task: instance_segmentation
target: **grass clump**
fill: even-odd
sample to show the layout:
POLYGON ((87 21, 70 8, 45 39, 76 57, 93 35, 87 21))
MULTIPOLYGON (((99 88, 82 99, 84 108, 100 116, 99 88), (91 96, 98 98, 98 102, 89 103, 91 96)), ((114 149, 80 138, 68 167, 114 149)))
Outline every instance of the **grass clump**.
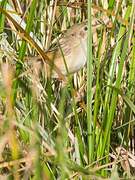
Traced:
POLYGON ((0 5, 0 104, 0 178, 25 179, 119 179, 134 179, 134 117, 135 107, 134 103, 135 67, 135 43, 134 32, 135 2, 125 1, 98 1, 94 3, 83 1, 66 2, 60 1, 17 1, 13 2, 0 0, 0 5), (43 64, 43 68, 46 63, 50 64, 46 52, 57 40, 57 38, 64 30, 75 24, 83 21, 88 18, 88 35, 87 66, 80 70, 80 71, 65 78, 59 71, 59 67, 55 69, 59 74, 62 80, 51 78, 47 78, 44 68, 41 69, 36 61, 26 61, 26 56, 39 56, 46 60, 43 64), (93 31, 92 21, 95 18, 100 21, 100 27, 93 31))

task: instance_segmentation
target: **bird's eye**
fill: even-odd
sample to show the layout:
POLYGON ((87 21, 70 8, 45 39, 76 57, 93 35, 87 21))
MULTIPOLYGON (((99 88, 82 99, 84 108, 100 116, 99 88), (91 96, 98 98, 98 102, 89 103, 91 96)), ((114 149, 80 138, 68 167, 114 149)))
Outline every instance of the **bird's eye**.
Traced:
POLYGON ((84 29, 86 32, 88 30, 87 26, 85 26, 84 29))
POLYGON ((73 33, 71 35, 73 38, 75 34, 73 33))

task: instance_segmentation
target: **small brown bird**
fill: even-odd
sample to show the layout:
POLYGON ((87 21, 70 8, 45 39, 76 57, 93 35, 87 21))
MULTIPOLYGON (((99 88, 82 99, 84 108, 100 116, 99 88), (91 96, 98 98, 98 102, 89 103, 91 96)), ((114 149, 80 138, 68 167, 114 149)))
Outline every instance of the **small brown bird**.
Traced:
MULTIPOLYGON (((47 73, 50 76, 56 78, 58 77, 58 75, 53 68, 53 64, 54 65, 59 68, 59 69, 64 76, 65 76, 69 73, 74 73, 80 70, 86 63, 87 43, 87 29, 88 31, 87 21, 84 21, 83 23, 77 24, 74 25, 65 32, 64 33, 58 40, 57 46, 55 49, 47 51, 46 54, 49 58, 52 63, 52 64, 51 68, 49 65, 45 64, 47 73)), ((92 27, 94 31, 100 24, 98 20, 94 19, 93 18, 92 27)), ((34 60, 39 59, 37 60, 41 59, 38 57, 34 57, 34 60)))

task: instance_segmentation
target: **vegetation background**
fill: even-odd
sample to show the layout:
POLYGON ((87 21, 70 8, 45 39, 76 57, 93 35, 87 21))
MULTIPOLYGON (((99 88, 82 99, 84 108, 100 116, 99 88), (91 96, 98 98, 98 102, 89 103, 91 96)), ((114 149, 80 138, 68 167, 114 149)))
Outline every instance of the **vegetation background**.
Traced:
POLYGON ((113 0, 95 0, 91 1, 83 0, 62 1, 58 0, 42 0, 38 1, 34 0, 0 0, 0 106, 0 179, 77 179, 135 179, 134 175, 135 159, 134 153, 135 149, 134 119, 135 109, 135 39, 135 0, 121 0, 117 1, 113 0), (44 72, 37 73, 34 62, 31 69, 25 62, 25 56, 35 56, 38 54, 44 58, 46 55, 44 50, 48 49, 61 32, 76 23, 79 23, 88 18, 88 50, 87 57, 88 61, 87 66, 77 73, 68 77, 67 82, 63 84, 63 82, 57 79, 47 79, 44 72), (91 21, 94 17, 101 20, 101 26, 95 33, 91 32, 91 21))

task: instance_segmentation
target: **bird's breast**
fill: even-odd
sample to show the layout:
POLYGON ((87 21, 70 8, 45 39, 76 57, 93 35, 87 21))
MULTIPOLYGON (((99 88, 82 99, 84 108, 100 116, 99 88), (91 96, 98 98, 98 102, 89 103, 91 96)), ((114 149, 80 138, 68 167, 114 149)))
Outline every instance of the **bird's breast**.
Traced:
POLYGON ((86 63, 86 46, 88 46, 82 43, 77 47, 75 48, 74 49, 71 54, 71 56, 68 61, 68 68, 70 73, 73 73, 79 71, 86 63))

